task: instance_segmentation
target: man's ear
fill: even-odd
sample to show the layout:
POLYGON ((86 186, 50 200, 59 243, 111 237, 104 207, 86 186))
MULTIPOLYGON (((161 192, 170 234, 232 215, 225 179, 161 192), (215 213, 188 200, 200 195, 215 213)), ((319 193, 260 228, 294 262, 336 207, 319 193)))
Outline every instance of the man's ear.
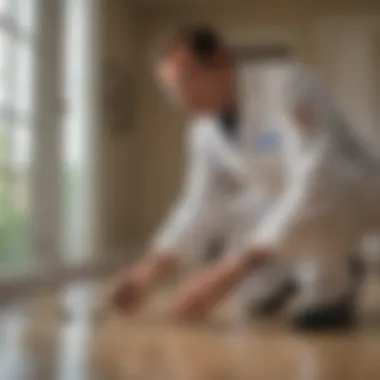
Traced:
POLYGON ((293 119, 296 123, 300 130, 309 131, 313 130, 315 126, 316 126, 318 122, 318 118, 316 109, 314 105, 307 101, 300 101, 293 107, 292 114, 293 119))
POLYGON ((220 51, 216 53, 215 52, 214 58, 213 56, 212 63, 213 67, 219 70, 221 69, 225 69, 231 66, 231 61, 230 57, 228 53, 224 51, 220 51))

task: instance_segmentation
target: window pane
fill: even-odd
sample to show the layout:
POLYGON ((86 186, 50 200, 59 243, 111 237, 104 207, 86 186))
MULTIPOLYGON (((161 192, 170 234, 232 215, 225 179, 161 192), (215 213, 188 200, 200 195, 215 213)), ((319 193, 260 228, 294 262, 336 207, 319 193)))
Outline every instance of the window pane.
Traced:
POLYGON ((34 11, 36 3, 36 0, 18 0, 18 23, 21 29, 28 32, 32 31, 34 18, 34 11))
POLYGON ((65 97, 67 101, 67 113, 64 122, 64 154, 65 160, 64 175, 65 191, 64 196, 65 222, 64 246, 67 259, 71 261, 83 260, 86 247, 86 235, 88 212, 87 206, 88 166, 88 126, 86 120, 87 103, 86 84, 86 72, 88 71, 86 34, 88 21, 87 11, 90 4, 89 0, 66 0, 65 47, 66 56, 64 81, 65 85, 65 97))
POLYGON ((2 120, 0 128, 0 166, 1 168, 0 181, 6 181, 13 180, 16 178, 25 177, 29 168, 30 160, 30 154, 31 132, 29 128, 25 128, 25 126, 21 126, 11 127, 2 120))
POLYGON ((16 52, 16 60, 19 64, 17 65, 16 76, 15 81, 16 79, 15 109, 17 114, 23 117, 29 116, 31 112, 31 106, 32 98, 31 100, 32 78, 32 63, 33 61, 32 56, 33 52, 31 46, 23 43, 20 43, 15 46, 16 52))
POLYGON ((0 180, 3 180, 3 176, 4 176, 3 172, 5 167, 9 165, 9 158, 11 149, 10 148, 11 144, 10 135, 10 128, 4 120, 0 118, 0 163, 1 171, 0 180))
POLYGON ((11 159, 11 163, 13 171, 19 176, 26 176, 30 161, 30 128, 17 127, 13 132, 13 143, 11 159))
POLYGON ((9 58, 9 38, 5 33, 0 30, 0 105, 4 105, 6 98, 6 92, 8 85, 7 71, 8 67, 7 62, 7 58, 9 58))
POLYGON ((24 178, 19 180, 3 182, 0 186, 0 268, 6 266, 18 267, 27 265, 28 261, 28 250, 29 246, 28 241, 28 216, 29 212, 27 194, 27 184, 24 178))
POLYGON ((9 4, 11 0, 0 0, 0 14, 4 14, 9 8, 9 4))
POLYGON ((25 163, 27 154, 25 149, 29 139, 25 133, 16 133, 3 123, 0 129, 0 161, 1 165, 0 178, 0 267, 19 266, 27 265, 28 259, 28 241, 29 237, 27 228, 28 226, 29 207, 28 192, 28 178, 25 163))

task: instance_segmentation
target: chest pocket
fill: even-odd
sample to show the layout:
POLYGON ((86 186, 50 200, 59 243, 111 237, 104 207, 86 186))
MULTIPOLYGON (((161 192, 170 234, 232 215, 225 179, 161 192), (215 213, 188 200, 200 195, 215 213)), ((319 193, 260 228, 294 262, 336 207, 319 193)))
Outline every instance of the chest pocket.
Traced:
POLYGON ((262 132, 257 136, 255 136, 254 147, 254 151, 257 153, 266 154, 270 154, 277 153, 281 150, 282 146, 282 135, 276 130, 269 130, 262 132))
POLYGON ((255 177, 266 189, 270 189, 277 192, 281 187, 283 176, 282 170, 283 162, 282 156, 283 152, 283 136, 278 130, 268 129, 264 131, 260 131, 255 137, 252 146, 252 151, 251 162, 255 177))

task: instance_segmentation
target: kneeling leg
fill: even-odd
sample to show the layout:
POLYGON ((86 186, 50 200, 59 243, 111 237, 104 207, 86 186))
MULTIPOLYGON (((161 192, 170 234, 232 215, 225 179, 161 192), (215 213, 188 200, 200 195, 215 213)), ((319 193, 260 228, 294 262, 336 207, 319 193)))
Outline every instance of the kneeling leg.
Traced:
POLYGON ((301 292, 299 302, 291 316, 291 324, 297 328, 310 330, 333 329, 351 326, 355 320, 355 304, 358 287, 361 276, 358 272, 358 268, 356 258, 347 257, 334 263, 315 260, 299 266, 297 269, 298 278, 301 292))

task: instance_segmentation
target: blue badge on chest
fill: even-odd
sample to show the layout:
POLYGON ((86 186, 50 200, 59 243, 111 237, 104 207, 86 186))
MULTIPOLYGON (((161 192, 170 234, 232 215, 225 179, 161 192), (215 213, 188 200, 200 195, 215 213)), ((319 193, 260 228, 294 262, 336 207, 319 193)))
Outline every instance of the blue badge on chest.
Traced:
POLYGON ((264 132, 263 132, 257 136, 255 143, 255 147, 258 151, 263 152, 272 152, 276 151, 280 149, 281 145, 282 136, 281 135, 278 131, 274 130, 268 130, 264 132))

